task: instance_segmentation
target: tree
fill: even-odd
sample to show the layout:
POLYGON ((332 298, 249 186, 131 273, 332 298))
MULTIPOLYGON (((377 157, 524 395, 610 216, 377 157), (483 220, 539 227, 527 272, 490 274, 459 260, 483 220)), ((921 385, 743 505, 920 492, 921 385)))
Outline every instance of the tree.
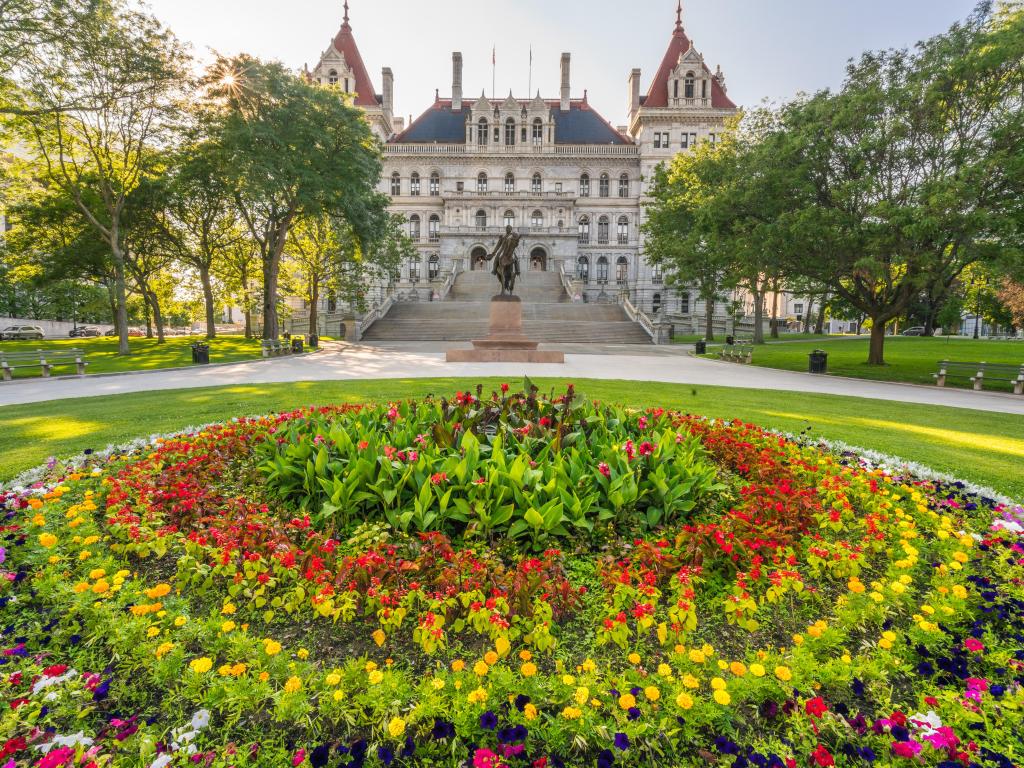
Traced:
POLYGON ((335 92, 309 84, 278 65, 243 56, 216 61, 203 82, 207 90, 203 120, 212 144, 217 148, 239 212, 259 250, 263 280, 263 337, 278 338, 278 287, 281 259, 293 226, 304 217, 332 216, 345 220, 358 241, 367 245, 382 236, 387 223, 387 198, 375 190, 381 168, 378 145, 360 111, 341 100, 335 92))
POLYGON ((1013 324, 1019 329, 1024 327, 1024 285, 1007 278, 1004 281, 998 297, 1011 315, 1013 324))
POLYGON ((147 166, 152 149, 174 118, 174 98, 185 80, 185 56, 172 36, 150 16, 120 7, 115 0, 94 0, 90 12, 79 18, 75 34, 50 41, 45 47, 45 63, 28 72, 21 86, 28 109, 39 114, 19 121, 19 132, 39 156, 45 182, 63 188, 108 248, 113 266, 119 353, 128 354, 124 215, 129 195, 153 170, 147 166))

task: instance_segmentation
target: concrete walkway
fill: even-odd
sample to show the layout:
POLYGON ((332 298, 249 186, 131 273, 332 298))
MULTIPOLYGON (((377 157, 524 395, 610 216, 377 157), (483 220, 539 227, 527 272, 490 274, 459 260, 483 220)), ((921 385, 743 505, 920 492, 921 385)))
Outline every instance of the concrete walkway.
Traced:
POLYGON ((1024 415, 1024 396, 821 376, 693 358, 685 354, 686 347, 607 347, 550 345, 566 352, 566 365, 476 364, 446 364, 442 345, 401 344, 369 346, 334 345, 316 355, 248 362, 228 366, 75 378, 34 379, 0 383, 0 406, 42 402, 71 398, 187 388, 327 380, 407 379, 441 377, 459 378, 469 385, 477 378, 493 376, 518 382, 524 374, 538 378, 630 380, 830 394, 1024 415))

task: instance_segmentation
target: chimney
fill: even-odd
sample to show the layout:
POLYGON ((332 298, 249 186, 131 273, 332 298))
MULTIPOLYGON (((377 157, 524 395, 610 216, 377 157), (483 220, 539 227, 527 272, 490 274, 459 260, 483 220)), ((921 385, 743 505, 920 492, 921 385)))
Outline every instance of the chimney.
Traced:
POLYGON ((395 133, 401 133, 405 128, 405 118, 401 117, 397 117, 393 119, 393 126, 395 133))
POLYGON ((394 81, 393 71, 388 67, 384 67, 382 71, 383 91, 383 109, 385 116, 390 118, 393 113, 394 81))
POLYGON ((570 110, 570 53, 563 53, 561 57, 561 95, 560 110, 564 112, 570 110))
POLYGON ((631 70, 628 82, 629 97, 629 102, 628 113, 631 119, 639 109, 640 103, 640 91, 641 71, 638 67, 631 70))
POLYGON ((454 52, 452 56, 453 69, 452 92, 452 111, 462 111, 462 83, 463 67, 462 54, 459 52, 454 52))

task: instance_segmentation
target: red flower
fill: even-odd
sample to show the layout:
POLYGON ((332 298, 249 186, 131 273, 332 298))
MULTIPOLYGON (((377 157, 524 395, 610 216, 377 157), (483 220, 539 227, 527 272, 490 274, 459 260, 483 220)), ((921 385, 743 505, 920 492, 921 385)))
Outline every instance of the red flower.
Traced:
POLYGON ((430 479, 432 484, 436 486, 446 482, 448 478, 446 473, 434 473, 430 479))
POLYGON ((820 718, 824 713, 828 711, 828 707, 820 696, 806 702, 805 707, 807 714, 814 718, 820 718))
POLYGON ((502 393, 507 393, 509 390, 509 384, 505 383, 502 383, 500 388, 501 388, 502 393))
POLYGON ((607 463, 602 462, 598 464, 598 469, 601 474, 607 478, 610 478, 610 469, 607 463))
POLYGON ((824 745, 819 744, 814 751, 811 756, 815 763, 823 768, 826 768, 835 764, 834 758, 824 745))

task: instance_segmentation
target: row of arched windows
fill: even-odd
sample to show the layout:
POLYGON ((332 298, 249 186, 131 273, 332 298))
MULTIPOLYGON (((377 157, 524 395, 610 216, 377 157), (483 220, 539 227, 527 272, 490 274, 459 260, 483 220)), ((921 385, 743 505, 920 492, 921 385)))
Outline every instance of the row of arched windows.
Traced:
MULTIPOLYGON (((435 214, 429 217, 427 226, 428 238, 429 242, 435 243, 440 241, 440 217, 435 214)), ((414 241, 419 242, 421 239, 421 218, 418 214, 414 214, 408 219, 409 237, 414 241)))
MULTIPOLYGON (((610 217, 603 215, 597 219, 597 243, 603 245, 610 243, 610 217)), ((591 243, 591 218, 585 215, 579 218, 578 225, 578 243, 585 245, 591 243)), ((617 219, 616 242, 620 245, 625 245, 629 243, 629 219, 624 214, 617 219)))
MULTIPOLYGON (((410 258, 407 265, 408 277, 409 282, 414 283, 418 283, 421 279, 422 259, 417 256, 410 258)), ((428 267, 427 272, 428 280, 435 280, 439 278, 440 272, 440 263, 438 254, 432 254, 427 261, 428 267)))
MULTIPOLYGON (((503 140, 504 146, 514 146, 517 142, 517 121, 510 117, 505 120, 503 133, 499 123, 495 123, 494 135, 493 140, 496 145, 503 140)), ((480 117, 476 125, 476 143, 481 146, 485 146, 491 141, 490 121, 485 117, 480 117)), ((535 118, 529 130, 529 138, 535 146, 543 144, 544 124, 542 118, 535 118)), ((528 143, 528 128, 524 124, 519 131, 519 142, 523 144, 528 143)))
MULTIPOLYGON (((409 182, 409 192, 410 196, 420 196, 421 192, 421 177, 418 172, 414 172, 410 175, 409 182)), ((440 176, 438 172, 434 172, 429 175, 428 186, 429 195, 435 197, 440 195, 440 176)), ((402 192, 402 181, 401 176, 397 171, 391 174, 390 191, 392 196, 400 196, 402 192)))
MULTIPOLYGON (((595 266, 595 282, 599 285, 607 284, 609 280, 609 270, 610 262, 607 256, 601 256, 596 259, 595 266)), ((615 264, 615 279, 617 284, 622 285, 628 283, 629 273, 629 258, 623 255, 617 258, 615 264)), ((585 284, 589 284, 591 280, 591 262, 589 256, 584 255, 579 257, 577 261, 576 278, 585 284)))
MULTIPOLYGON (((599 197, 606 198, 610 197, 610 176, 606 173, 602 173, 599 178, 598 183, 598 193, 599 197)), ((618 183, 618 196, 621 198, 628 198, 630 193, 630 178, 627 172, 620 175, 618 183)), ((589 174, 583 173, 580 178, 579 193, 580 197, 591 197, 591 179, 589 174)))

